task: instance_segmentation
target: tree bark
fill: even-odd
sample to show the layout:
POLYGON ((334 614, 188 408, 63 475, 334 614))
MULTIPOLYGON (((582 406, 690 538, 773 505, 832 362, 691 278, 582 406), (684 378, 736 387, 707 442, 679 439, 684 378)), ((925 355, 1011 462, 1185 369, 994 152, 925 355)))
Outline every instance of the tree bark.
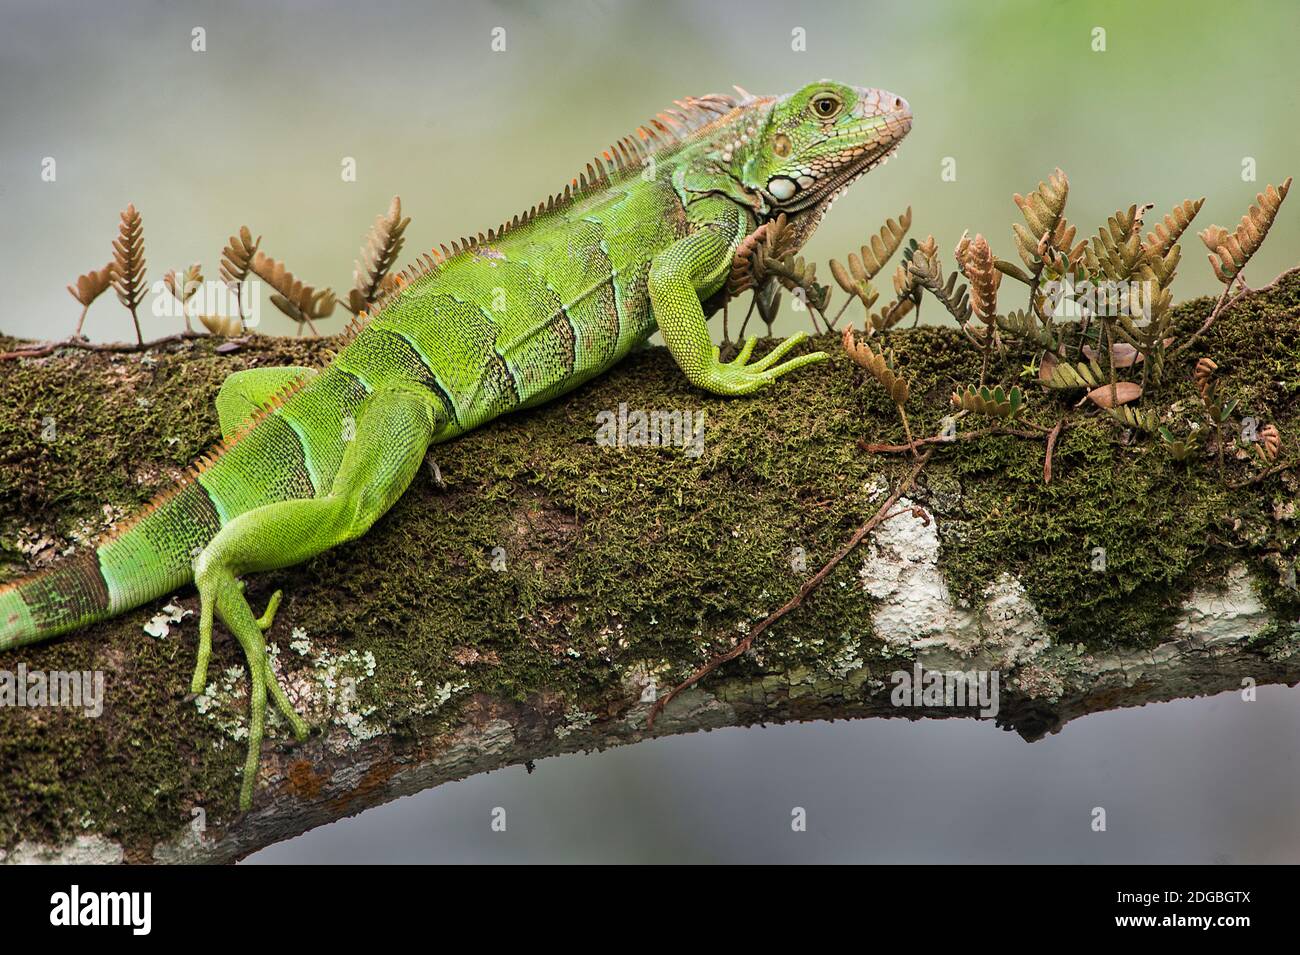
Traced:
MULTIPOLYGON (((0 654, 0 672, 103 671, 106 695, 97 718, 62 707, 0 707, 0 849, 6 861, 223 862, 404 794, 506 765, 707 728, 793 720, 898 716, 981 718, 1033 740, 1098 710, 1300 680, 1294 461, 1300 406, 1300 281, 1289 281, 1225 314, 1145 400, 1181 432, 1199 405, 1187 371, 1200 355, 1214 355, 1240 415, 1279 427, 1283 453, 1271 464, 1234 441, 1221 474, 1213 439, 1190 462, 1174 462, 1158 437, 1125 434, 1105 413, 1029 386, 1028 416, 1016 431, 939 445, 898 508, 795 609, 759 636, 751 650, 676 697, 648 730, 652 703, 790 599, 872 514, 912 465, 911 455, 862 450, 905 440, 892 404, 828 336, 815 343, 833 355, 752 399, 723 401, 693 391, 662 348, 640 351, 611 374, 544 408, 506 418, 430 453, 430 465, 399 504, 362 539, 294 569, 249 579, 255 609, 282 587, 286 598, 268 638, 284 685, 316 731, 300 745, 273 719, 251 812, 236 811, 247 689, 239 649, 219 633, 207 694, 188 698, 198 604, 192 589, 69 637, 0 654), (968 673, 949 688, 997 678, 997 701, 903 700, 904 677, 968 673), (687 412, 703 429, 670 446, 637 445, 636 411, 687 412), (1063 420, 1052 447, 1051 482, 1043 480, 1048 433, 1063 420)), ((224 375, 249 366, 315 362, 331 342, 252 337, 219 354, 210 339, 178 340, 137 355, 60 349, 45 357, 0 363, 0 578, 19 576, 83 545, 168 485, 217 435, 212 399, 224 375)), ((938 434, 953 385, 977 380, 982 356, 950 328, 896 331, 889 342, 913 388, 908 413, 915 436, 938 434)), ((1014 383, 1033 353, 1013 351, 992 363, 989 380, 1014 383)), ((1179 306, 1179 329, 1195 329, 1210 307, 1203 299, 1179 306)), ((965 418, 960 435, 987 426, 965 418)))

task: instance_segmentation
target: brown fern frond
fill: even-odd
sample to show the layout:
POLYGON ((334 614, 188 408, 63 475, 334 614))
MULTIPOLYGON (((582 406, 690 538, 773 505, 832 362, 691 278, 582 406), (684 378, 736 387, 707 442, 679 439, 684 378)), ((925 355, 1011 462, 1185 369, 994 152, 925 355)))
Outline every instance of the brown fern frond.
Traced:
POLYGON ((892 278, 895 294, 898 299, 911 299, 915 305, 917 285, 915 278, 907 266, 907 261, 902 261, 896 268, 892 278))
POLYGON ((1056 390, 1093 389, 1103 384, 1108 378, 1095 358, 1075 363, 1055 360, 1049 352, 1041 363, 1039 380, 1047 387, 1056 390))
POLYGON ((1213 387, 1213 377, 1218 367, 1212 358, 1207 356, 1199 359, 1193 371, 1193 379, 1197 389, 1203 400, 1207 398, 1213 387))
POLYGON ((1217 251, 1226 241, 1230 234, 1227 230, 1220 226, 1212 224, 1198 234, 1207 248, 1212 252, 1217 251))
POLYGON ((781 258, 767 257, 760 246, 755 256, 756 269, 761 276, 774 275, 779 283, 793 292, 801 293, 803 300, 812 307, 820 311, 825 309, 829 301, 830 290, 828 286, 818 284, 816 280, 816 265, 799 256, 787 255, 781 258))
POLYGON ((227 337, 233 337, 239 335, 243 330, 243 324, 239 316, 229 315, 214 315, 200 314, 198 319, 208 330, 212 335, 227 337))
POLYGON ((1045 264, 1044 257, 1039 254, 1039 248, 1045 234, 1054 236, 1053 247, 1065 252, 1069 250, 1068 241, 1073 238, 1073 231, 1066 240, 1062 231, 1062 246, 1055 243, 1058 231, 1064 228, 1064 211, 1068 197, 1069 184, 1067 175, 1058 167, 1045 183, 1039 182, 1037 189, 1026 196, 1014 193, 1013 200, 1020 210, 1028 228, 1017 223, 1012 226, 1018 252, 1035 279, 1041 274, 1045 264))
POLYGON ((230 237, 228 243, 222 252, 219 273, 228 286, 240 285, 249 275, 253 258, 256 254, 261 241, 261 236, 254 240, 247 226, 241 226, 238 235, 230 237))
POLYGON ((144 297, 146 291, 142 217, 131 203, 121 214, 118 238, 113 241, 114 263, 113 285, 118 298, 122 305, 131 312, 139 344, 144 344, 136 311, 144 297))
POLYGON ((964 390, 958 389, 950 396, 950 403, 956 409, 1007 420, 1015 418, 1024 408, 1024 396, 1019 386, 1013 386, 1006 392, 1000 385, 992 388, 985 386, 975 387, 968 385, 964 390))
POLYGON ((114 262, 109 262, 101 270, 93 270, 77 277, 75 285, 68 285, 67 290, 83 306, 88 307, 105 291, 112 285, 116 266, 114 262))
POLYGON ((869 281, 859 281, 851 270, 847 268, 836 259, 832 258, 828 262, 833 277, 837 284, 847 293, 859 299, 866 309, 870 310, 878 299, 879 295, 871 285, 869 281))
POLYGON ((73 337, 80 336, 88 309, 93 302, 113 284, 116 268, 115 262, 111 261, 99 270, 93 270, 77 277, 75 285, 68 285, 67 290, 83 307, 73 337))
POLYGON ((985 324, 992 324, 996 314, 997 292, 1003 272, 997 269, 994 257, 987 241, 980 233, 972 240, 964 233, 955 251, 958 266, 970 283, 970 298, 973 311, 985 324))
POLYGON ((252 260, 260 246, 261 236, 254 240, 247 226, 241 226, 238 235, 231 236, 222 252, 219 273, 227 288, 235 293, 238 312, 242 322, 244 311, 244 282, 250 273, 252 260))
POLYGON ((893 402, 901 408, 907 401, 910 395, 910 384, 898 371, 892 350, 877 352, 872 350, 867 340, 857 340, 852 326, 846 326, 842 334, 842 346, 851 359, 868 371, 886 391, 893 402))
POLYGON ((250 268, 252 272, 268 283, 275 291, 270 300, 281 311, 301 326, 304 322, 316 332, 314 321, 332 315, 337 299, 329 288, 318 290, 296 278, 282 263, 259 251, 253 257, 250 268))
POLYGON ((1143 431, 1149 433, 1156 433, 1160 426, 1160 419, 1158 414, 1153 411, 1136 408, 1126 404, 1121 404, 1115 407, 1106 408, 1108 415, 1123 426, 1130 429, 1143 431))
POLYGON ((793 253, 797 247, 797 241, 789 225, 787 216, 782 212, 776 219, 763 224, 743 239, 738 246, 733 258, 732 268, 727 285, 729 297, 734 297, 746 291, 762 286, 766 276, 763 272, 763 262, 768 259, 781 259, 793 253))
POLYGON ((1004 316, 997 316, 996 321, 998 329, 1020 339, 1030 341, 1052 354, 1060 352, 1062 341, 1052 328, 1043 324, 1034 316, 1021 309, 1010 312, 1004 316))
POLYGON ((1258 429, 1256 435, 1261 456, 1268 462, 1275 461, 1281 448, 1281 438, 1280 433, 1276 426, 1270 423, 1258 429))
POLYGON ((1134 207, 1134 215, 1131 227, 1131 233, 1137 235, 1141 238, 1140 234, 1145 221, 1145 217, 1154 207, 1154 203, 1146 203, 1142 205, 1134 207))
POLYGON ((868 318, 868 327, 870 332, 876 333, 888 330, 896 325, 908 315, 914 307, 914 302, 909 298, 900 298, 892 302, 880 311, 871 313, 868 318))
POLYGON ((884 267, 900 246, 912 222, 912 210, 910 205, 898 219, 887 219, 877 234, 871 236, 868 244, 860 247, 860 255, 849 254, 849 264, 854 276, 861 281, 867 281, 876 276, 884 267))
POLYGON ((361 259, 357 261, 354 273, 355 286, 349 293, 349 307, 355 314, 368 309, 384 290, 383 284, 402 249, 404 242, 404 232, 410 221, 409 217, 402 218, 400 196, 394 196, 387 212, 376 217, 361 252, 361 259))
POLYGON ((1162 256, 1166 255, 1186 230, 1205 202, 1205 197, 1194 200, 1189 199, 1174 207, 1152 231, 1148 233, 1145 244, 1146 249, 1162 256))
POLYGON ((197 293, 203 282, 203 278, 200 263, 196 262, 186 268, 179 277, 174 270, 169 270, 164 277, 164 284, 171 296, 180 303, 181 311, 187 331, 192 331, 189 314, 185 307, 191 298, 197 293))
POLYGON ((203 278, 200 263, 196 262, 187 267, 179 276, 175 270, 169 270, 165 275, 163 280, 165 286, 172 297, 183 304, 188 302, 197 292, 203 282, 203 278))
POLYGON ((969 316, 971 309, 966 286, 958 284, 958 272, 951 273, 945 281, 937 250, 937 244, 932 234, 914 249, 908 263, 908 268, 918 283, 933 294, 959 323, 964 323, 969 316))
POLYGON ((1230 233, 1214 224, 1199 234, 1211 251, 1208 258, 1217 278, 1226 285, 1232 281, 1261 246, 1292 183, 1292 178, 1288 177, 1278 188, 1270 184, 1264 192, 1257 194, 1255 203, 1242 218, 1235 232, 1230 233))
POLYGON ((1146 260, 1147 254, 1138 232, 1139 212, 1137 205, 1132 205, 1126 210, 1120 210, 1112 215, 1084 251, 1084 262, 1089 270, 1115 282, 1125 282, 1135 277, 1146 260))

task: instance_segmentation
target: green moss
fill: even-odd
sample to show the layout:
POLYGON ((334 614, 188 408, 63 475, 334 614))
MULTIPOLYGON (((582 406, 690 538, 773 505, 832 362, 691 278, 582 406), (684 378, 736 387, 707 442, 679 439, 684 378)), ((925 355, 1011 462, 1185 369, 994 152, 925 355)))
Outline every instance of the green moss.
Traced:
MULTIPOLYGON (((893 407, 829 337, 820 343, 833 360, 789 377, 757 400, 719 400, 691 389, 662 349, 639 351, 616 372, 543 409, 507 418, 431 453, 448 486, 440 491, 426 473, 366 537, 303 565, 249 582, 255 608, 280 586, 287 597, 269 636, 289 673, 311 664, 287 649, 295 628, 332 653, 373 653, 376 674, 358 685, 358 703, 396 731, 427 734, 455 723, 463 699, 558 700, 561 709, 599 713, 603 697, 634 665, 666 666, 661 682, 679 678, 793 595, 878 505, 879 485, 906 472, 906 457, 863 453, 855 440, 902 441, 893 407), (595 444, 596 414, 622 402, 634 408, 704 410, 707 418, 703 455, 695 459, 676 449, 608 449, 595 444), (431 713, 429 696, 446 684, 468 686, 431 713), (807 572, 792 569, 795 548, 803 548, 807 572)), ((944 567, 954 594, 972 599, 1004 570, 1015 574, 1061 640, 1094 648, 1146 646, 1162 638, 1192 579, 1231 560, 1250 559, 1265 570, 1295 554, 1295 521, 1275 520, 1272 507, 1296 495, 1292 475, 1229 491, 1211 459, 1180 466, 1148 439, 1125 446, 1110 420, 1030 388, 1030 420, 1048 426, 1067 416, 1049 486, 1042 482, 1044 443, 1005 435, 939 449, 912 496, 939 510, 944 567), (1095 547, 1106 548, 1106 570, 1093 570, 1095 547)), ((98 721, 60 712, 0 711, 0 846, 26 839, 60 841, 88 826, 140 854, 187 823, 196 804, 214 821, 234 815, 243 748, 184 698, 193 661, 193 617, 160 641, 141 632, 155 608, 144 608, 79 636, 5 655, 3 666, 107 670, 109 703, 98 721)), ((164 487, 218 434, 212 401, 224 375, 254 365, 308 363, 327 343, 258 338, 234 355, 217 355, 206 340, 145 357, 64 352, 43 360, 5 363, 0 379, 0 549, 13 575, 22 570, 25 526, 55 539, 57 549, 103 526, 105 506, 127 512, 164 487), (40 437, 46 417, 55 419, 56 440, 40 437)), ((1214 354, 1245 410, 1276 422, 1292 447, 1300 433, 1300 281, 1228 315, 1195 351, 1214 354)), ((843 562, 806 605, 760 640, 757 660, 736 661, 720 679, 757 668, 835 672, 846 659, 892 669, 893 657, 863 631, 873 605, 856 580, 861 557, 843 562)), ((914 384, 910 416, 917 435, 938 429, 953 385, 978 378, 978 355, 951 329, 922 328, 894 334, 892 345, 914 384)), ((1163 402, 1196 409, 1186 369, 1171 366, 1163 402)), ((993 369, 993 377, 1009 384, 1032 355, 1012 353, 993 369)), ((212 670, 243 665, 238 648, 219 638, 212 670)), ((1183 326, 1197 325, 1208 304, 1194 301, 1179 309, 1183 326)), ((1265 596, 1276 607, 1294 607, 1294 592, 1276 585, 1265 596)), ((1258 471, 1250 462, 1229 460, 1230 481, 1258 471)))

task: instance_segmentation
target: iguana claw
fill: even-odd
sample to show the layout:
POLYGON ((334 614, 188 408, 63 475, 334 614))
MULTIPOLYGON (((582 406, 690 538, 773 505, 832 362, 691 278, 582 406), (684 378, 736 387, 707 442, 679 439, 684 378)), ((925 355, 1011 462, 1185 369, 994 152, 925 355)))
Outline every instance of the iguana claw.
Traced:
POLYGON ((193 692, 201 693, 206 680, 214 615, 218 615, 243 647, 250 680, 250 717, 247 753, 243 772, 239 806, 242 811, 250 808, 265 727, 266 697, 269 692, 277 708, 289 723, 296 738, 301 741, 307 737, 310 728, 293 706, 272 670, 263 634, 272 624, 283 593, 277 589, 261 618, 255 618, 244 594, 244 584, 223 567, 206 562, 201 556, 196 565, 196 579, 201 601, 199 654, 192 683, 193 692))
POLYGON ((783 357, 808 336, 800 331, 777 346, 769 353, 751 364, 747 363, 758 341, 754 336, 748 339, 735 359, 727 363, 718 362, 715 348, 715 367, 706 372, 705 387, 717 394, 730 395, 740 395, 750 393, 772 383, 777 378, 801 367, 825 360, 828 356, 822 351, 799 356, 778 364, 783 357))

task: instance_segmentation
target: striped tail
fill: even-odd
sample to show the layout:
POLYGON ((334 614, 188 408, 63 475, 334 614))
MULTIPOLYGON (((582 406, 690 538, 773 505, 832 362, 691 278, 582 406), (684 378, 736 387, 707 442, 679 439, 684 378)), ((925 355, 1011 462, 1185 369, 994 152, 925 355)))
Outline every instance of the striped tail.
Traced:
POLYGON ((192 581, 192 560, 220 529, 219 519, 209 496, 191 472, 175 487, 157 497, 109 537, 98 542, 95 547, 53 567, 0 587, 0 650, 37 642, 119 614, 177 590, 192 581))
MULTIPOLYGON (((312 496, 314 492, 303 449, 292 426, 279 418, 280 409, 312 380, 308 375, 288 383, 248 416, 241 426, 198 460, 173 487, 160 494, 91 550, 33 575, 0 587, 0 650, 38 642, 114 616, 174 592, 192 582, 194 560, 230 518, 255 506, 292 497, 312 496), (265 475, 263 480, 249 479, 246 475, 265 475)), ((318 378, 327 397, 314 399, 298 410, 297 417, 320 417, 336 381, 324 372, 318 378)), ((331 447, 335 464, 342 453, 341 439, 331 447)), ((339 409, 332 433, 338 433, 343 411, 339 409)), ((351 407, 361 400, 355 395, 351 407)))

